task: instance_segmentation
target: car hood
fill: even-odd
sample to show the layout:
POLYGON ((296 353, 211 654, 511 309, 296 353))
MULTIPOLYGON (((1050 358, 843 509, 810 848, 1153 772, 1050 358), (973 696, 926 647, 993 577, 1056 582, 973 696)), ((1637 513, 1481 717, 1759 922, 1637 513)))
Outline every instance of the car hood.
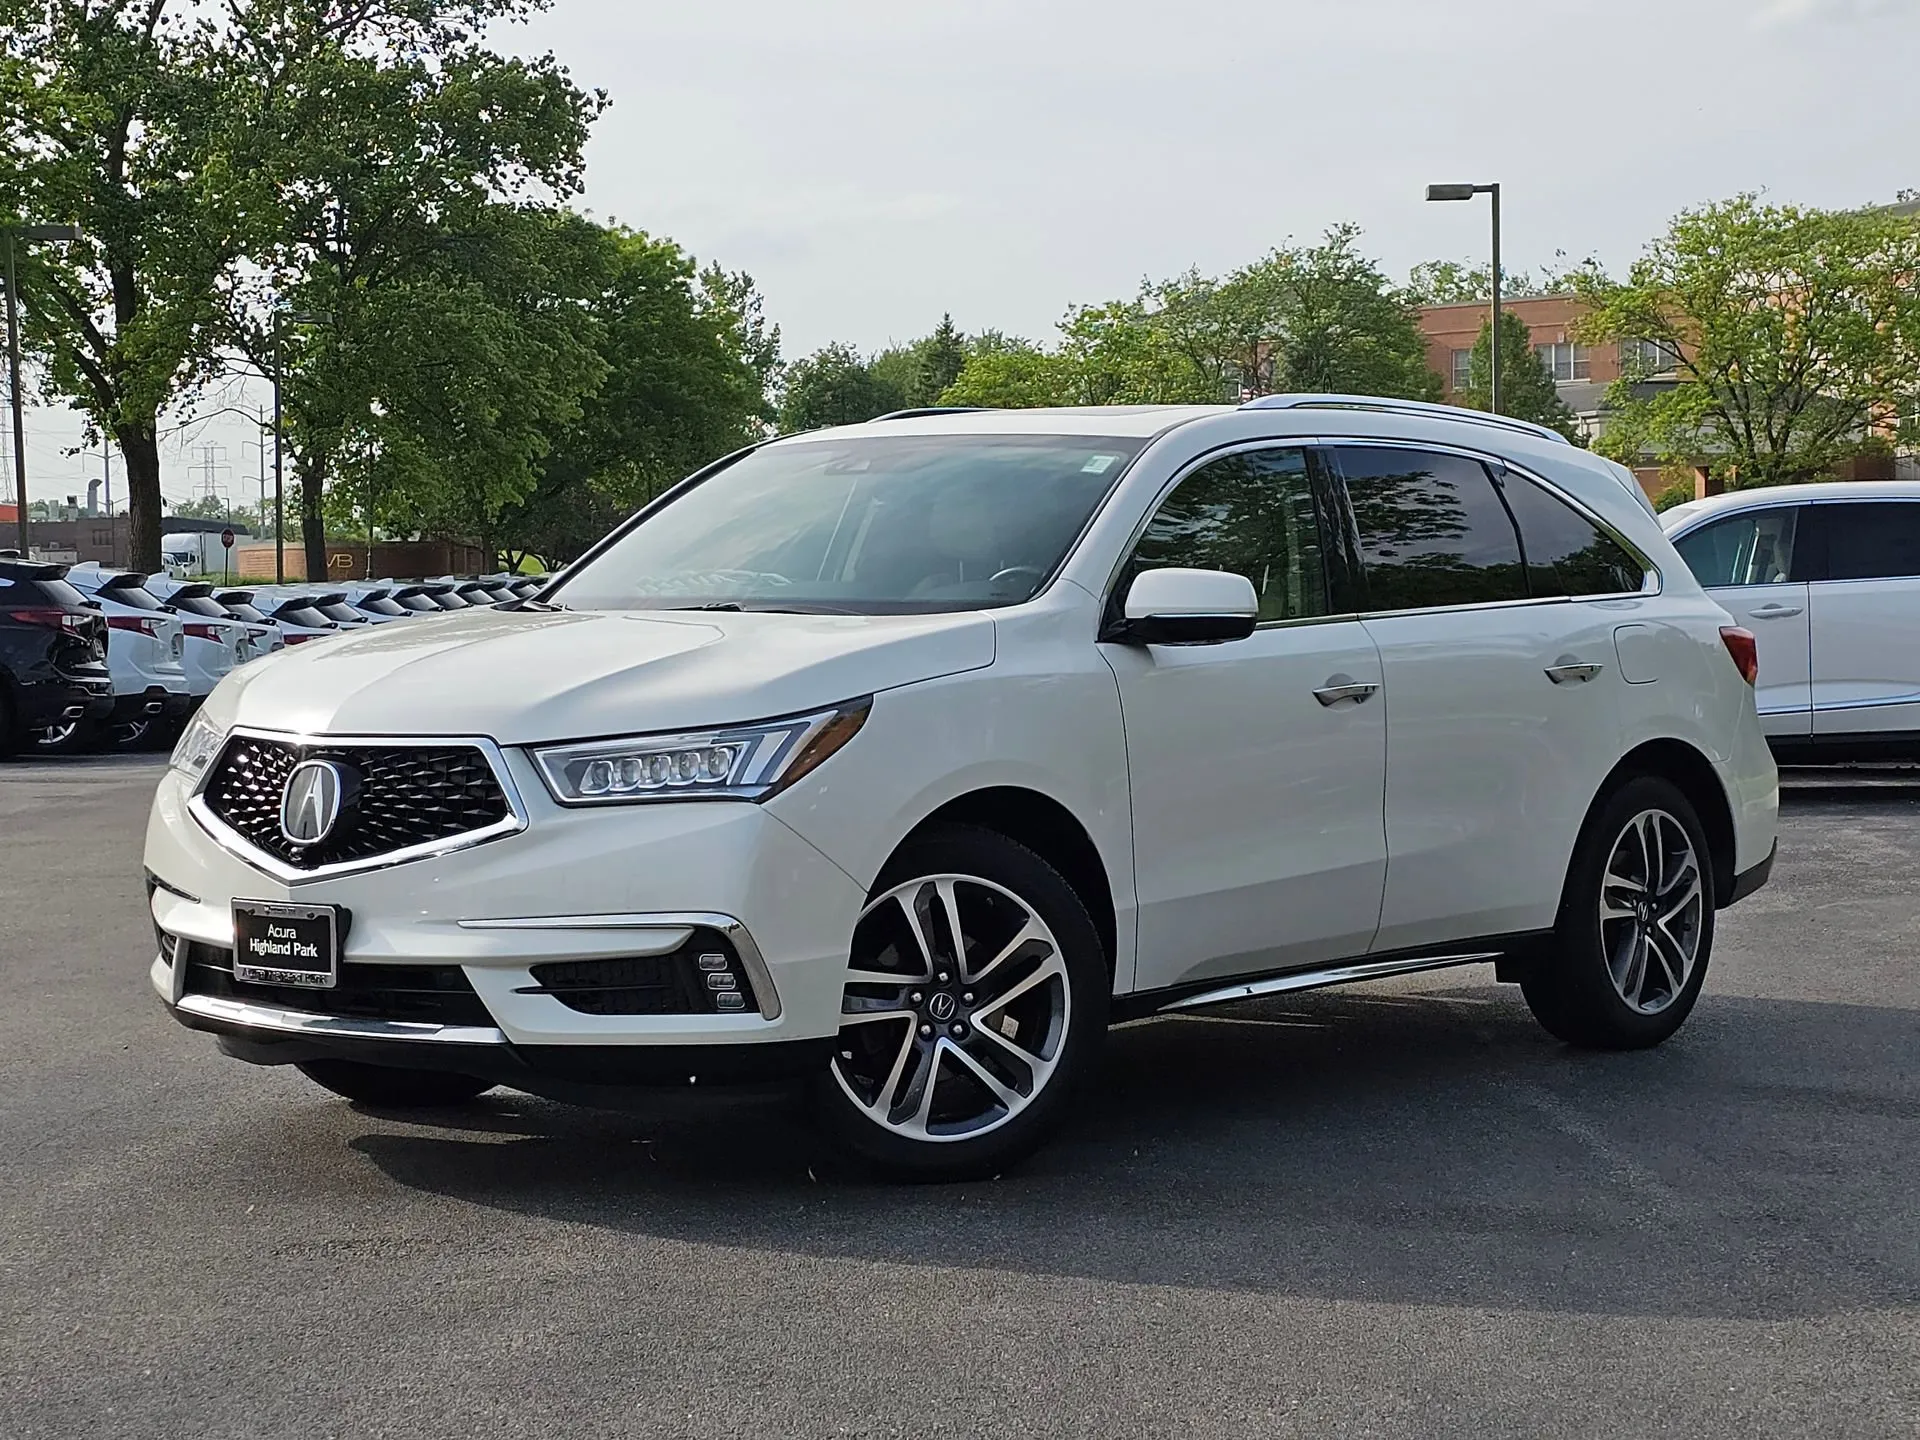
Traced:
POLYGON ((382 626, 289 648, 233 674, 223 685, 212 717, 227 723, 313 734, 452 734, 485 736, 506 745, 725 725, 804 711, 858 696, 990 665, 995 649, 993 621, 981 613, 886 617, 744 613, 523 611, 484 609, 420 624, 382 626))

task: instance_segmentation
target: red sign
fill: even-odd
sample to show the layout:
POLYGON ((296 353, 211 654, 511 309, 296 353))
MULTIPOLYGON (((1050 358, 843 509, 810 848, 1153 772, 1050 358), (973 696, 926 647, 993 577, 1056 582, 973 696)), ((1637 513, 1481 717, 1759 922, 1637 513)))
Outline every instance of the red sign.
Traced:
POLYGON ((235 532, 230 528, 222 531, 220 537, 223 548, 231 550, 235 543, 235 532))

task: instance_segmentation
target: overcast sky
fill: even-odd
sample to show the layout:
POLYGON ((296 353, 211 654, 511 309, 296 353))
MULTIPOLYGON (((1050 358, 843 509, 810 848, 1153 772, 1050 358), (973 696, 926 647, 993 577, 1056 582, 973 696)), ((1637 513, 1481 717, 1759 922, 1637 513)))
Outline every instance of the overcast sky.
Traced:
MULTIPOLYGON (((1167 0, 979 0, 942 6, 906 0, 556 0, 547 16, 499 32, 503 46, 555 52, 582 85, 606 89, 613 101, 589 145, 585 207, 755 276, 792 359, 836 338, 870 349, 923 334, 948 310, 965 331, 991 327, 1044 340, 1067 305, 1111 298, 1191 265, 1217 273, 1349 219, 1396 278, 1421 259, 1485 257, 1486 204, 1424 205, 1427 181, 1501 181, 1508 268, 1595 255, 1617 271, 1678 208, 1754 188, 1777 200, 1841 207, 1883 201, 1920 182, 1920 0, 1269 0, 1265 5, 1176 5, 1167 0)), ((175 433, 167 455, 169 496, 195 493, 186 445, 224 445, 223 483, 256 473, 251 428, 227 416, 175 433)), ((76 433, 70 420, 43 409, 29 414, 34 494, 73 494, 100 466, 60 453, 76 433)))

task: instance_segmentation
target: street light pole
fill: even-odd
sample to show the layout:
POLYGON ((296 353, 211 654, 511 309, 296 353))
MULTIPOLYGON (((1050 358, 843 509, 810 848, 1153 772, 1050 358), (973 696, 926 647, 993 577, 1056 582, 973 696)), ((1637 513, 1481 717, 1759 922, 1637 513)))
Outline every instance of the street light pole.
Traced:
POLYGON ((1429 201, 1466 201, 1479 194, 1489 194, 1491 205, 1491 281, 1489 383, 1489 409, 1494 413, 1501 413, 1501 376, 1500 372, 1501 334, 1500 184, 1432 184, 1427 187, 1425 199, 1429 201))
POLYGON ((272 343, 273 363, 273 453, 275 549, 275 583, 282 586, 285 580, 281 385, 282 381, 281 314, 275 311, 272 343))
POLYGON ((6 233, 4 258, 9 377, 14 455, 15 485, 19 550, 22 561, 30 558, 27 480, 24 444, 24 402, 20 366, 16 240, 77 241, 82 237, 77 225, 24 225, 6 233))

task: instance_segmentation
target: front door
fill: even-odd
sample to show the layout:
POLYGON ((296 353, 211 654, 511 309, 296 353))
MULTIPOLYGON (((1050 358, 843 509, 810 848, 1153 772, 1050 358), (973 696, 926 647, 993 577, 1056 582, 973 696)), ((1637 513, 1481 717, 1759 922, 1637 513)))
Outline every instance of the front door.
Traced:
POLYGON ((1701 586, 1736 622, 1756 635, 1759 664, 1755 700, 1765 734, 1783 738, 1805 738, 1813 729, 1811 615, 1807 544, 1803 535, 1808 506, 1781 504, 1740 511, 1692 529, 1674 542, 1701 586))
POLYGON ((1214 645, 1101 647, 1117 678, 1125 724, 1132 800, 1138 924, 1137 985, 1142 989, 1307 965, 1366 952, 1377 924, 1385 874, 1383 803, 1386 730, 1378 652, 1357 619, 1330 619, 1322 523, 1306 452, 1298 447, 1257 447, 1210 460, 1184 477, 1159 506, 1115 584, 1115 604, 1140 570, 1172 566, 1227 570, 1248 576, 1261 597, 1260 625, 1248 639, 1214 645))

